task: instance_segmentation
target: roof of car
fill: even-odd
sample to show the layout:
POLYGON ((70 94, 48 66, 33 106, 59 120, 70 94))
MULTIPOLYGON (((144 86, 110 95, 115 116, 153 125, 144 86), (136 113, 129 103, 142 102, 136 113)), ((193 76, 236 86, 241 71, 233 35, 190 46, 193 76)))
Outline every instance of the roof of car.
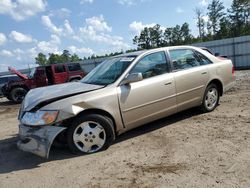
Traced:
POLYGON ((141 50, 139 51, 131 52, 123 54, 121 54, 113 57, 123 57, 134 56, 138 56, 147 51, 148 50, 141 50))

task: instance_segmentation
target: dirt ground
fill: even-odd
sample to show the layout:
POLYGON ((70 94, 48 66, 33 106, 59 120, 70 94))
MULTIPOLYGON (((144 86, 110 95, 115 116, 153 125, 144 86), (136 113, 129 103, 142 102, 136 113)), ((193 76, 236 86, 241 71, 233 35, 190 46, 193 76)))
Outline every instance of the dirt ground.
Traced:
POLYGON ((226 187, 250 187, 250 71, 238 71, 236 84, 234 88, 223 96, 219 106, 214 112, 206 114, 201 114, 195 109, 189 110, 161 120, 143 126, 122 135, 118 139, 108 150, 91 155, 79 156, 72 155, 67 148, 60 149, 53 148, 49 160, 43 159, 32 154, 19 151, 16 146, 18 127, 17 115, 19 106, 11 104, 4 99, 0 99, 0 188, 25 187, 25 188, 34 187, 122 187, 226 187))

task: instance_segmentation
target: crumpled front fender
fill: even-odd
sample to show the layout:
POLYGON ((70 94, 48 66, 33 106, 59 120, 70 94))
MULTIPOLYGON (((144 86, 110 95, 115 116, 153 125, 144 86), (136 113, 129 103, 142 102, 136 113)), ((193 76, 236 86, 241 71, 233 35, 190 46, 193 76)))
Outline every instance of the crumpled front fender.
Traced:
POLYGON ((17 144, 18 148, 24 151, 32 153, 42 157, 48 158, 49 156, 50 149, 53 142, 57 135, 67 128, 63 127, 50 126, 34 127, 28 127, 23 125, 19 125, 19 133, 20 139, 17 144))

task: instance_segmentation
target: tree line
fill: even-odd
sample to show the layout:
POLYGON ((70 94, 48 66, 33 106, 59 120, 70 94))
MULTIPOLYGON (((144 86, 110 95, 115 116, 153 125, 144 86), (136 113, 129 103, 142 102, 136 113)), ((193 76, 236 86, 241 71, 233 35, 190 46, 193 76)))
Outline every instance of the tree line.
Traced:
MULTIPOLYGON (((146 27, 141 31, 139 35, 133 38, 133 42, 137 47, 137 49, 131 49, 126 51, 126 53, 135 51, 143 49, 148 49, 167 46, 182 45, 194 43, 198 42, 202 42, 227 38, 236 37, 247 35, 250 35, 250 0, 233 0, 230 8, 226 9, 222 2, 219 0, 214 0, 207 6, 206 11, 200 8, 195 8, 196 21, 197 19, 196 25, 199 32, 198 36, 192 35, 188 22, 181 25, 177 25, 173 27, 169 27, 165 28, 158 24, 152 27, 146 27)), ((104 57, 108 57, 118 55, 124 53, 123 51, 107 54, 100 56, 94 54, 88 57, 85 57, 82 59, 76 54, 71 55, 68 50, 63 50, 62 55, 51 53, 48 58, 43 53, 39 53, 36 58, 36 63, 40 65, 44 65, 58 63, 70 62, 74 62, 82 60, 99 58, 104 57)))
POLYGON ((182 45, 189 44, 197 42, 202 42, 221 39, 242 36, 250 34, 250 0, 233 0, 232 4, 230 8, 226 10, 223 4, 220 0, 213 0, 208 6, 205 13, 201 8, 197 8, 194 10, 195 12, 197 22, 196 24, 200 34, 196 37, 192 35, 188 22, 181 25, 178 25, 164 29, 158 24, 152 27, 145 27, 138 36, 134 36, 133 43, 140 49, 147 49, 166 46, 178 45, 182 45))

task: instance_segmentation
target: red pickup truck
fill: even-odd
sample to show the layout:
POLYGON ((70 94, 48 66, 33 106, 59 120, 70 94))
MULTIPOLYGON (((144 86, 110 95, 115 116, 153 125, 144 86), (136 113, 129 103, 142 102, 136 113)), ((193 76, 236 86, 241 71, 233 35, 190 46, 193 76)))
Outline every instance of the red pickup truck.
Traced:
POLYGON ((57 84, 68 82, 70 82, 77 81, 81 79, 86 75, 85 73, 81 68, 80 64, 78 63, 67 63, 63 64, 54 64, 47 66, 42 66, 34 68, 33 68, 28 76, 25 75, 12 68, 9 68, 9 71, 17 75, 22 79, 18 81, 11 81, 2 87, 2 94, 10 100, 16 103, 21 103, 24 98, 26 94, 29 90, 34 88, 57 84))

